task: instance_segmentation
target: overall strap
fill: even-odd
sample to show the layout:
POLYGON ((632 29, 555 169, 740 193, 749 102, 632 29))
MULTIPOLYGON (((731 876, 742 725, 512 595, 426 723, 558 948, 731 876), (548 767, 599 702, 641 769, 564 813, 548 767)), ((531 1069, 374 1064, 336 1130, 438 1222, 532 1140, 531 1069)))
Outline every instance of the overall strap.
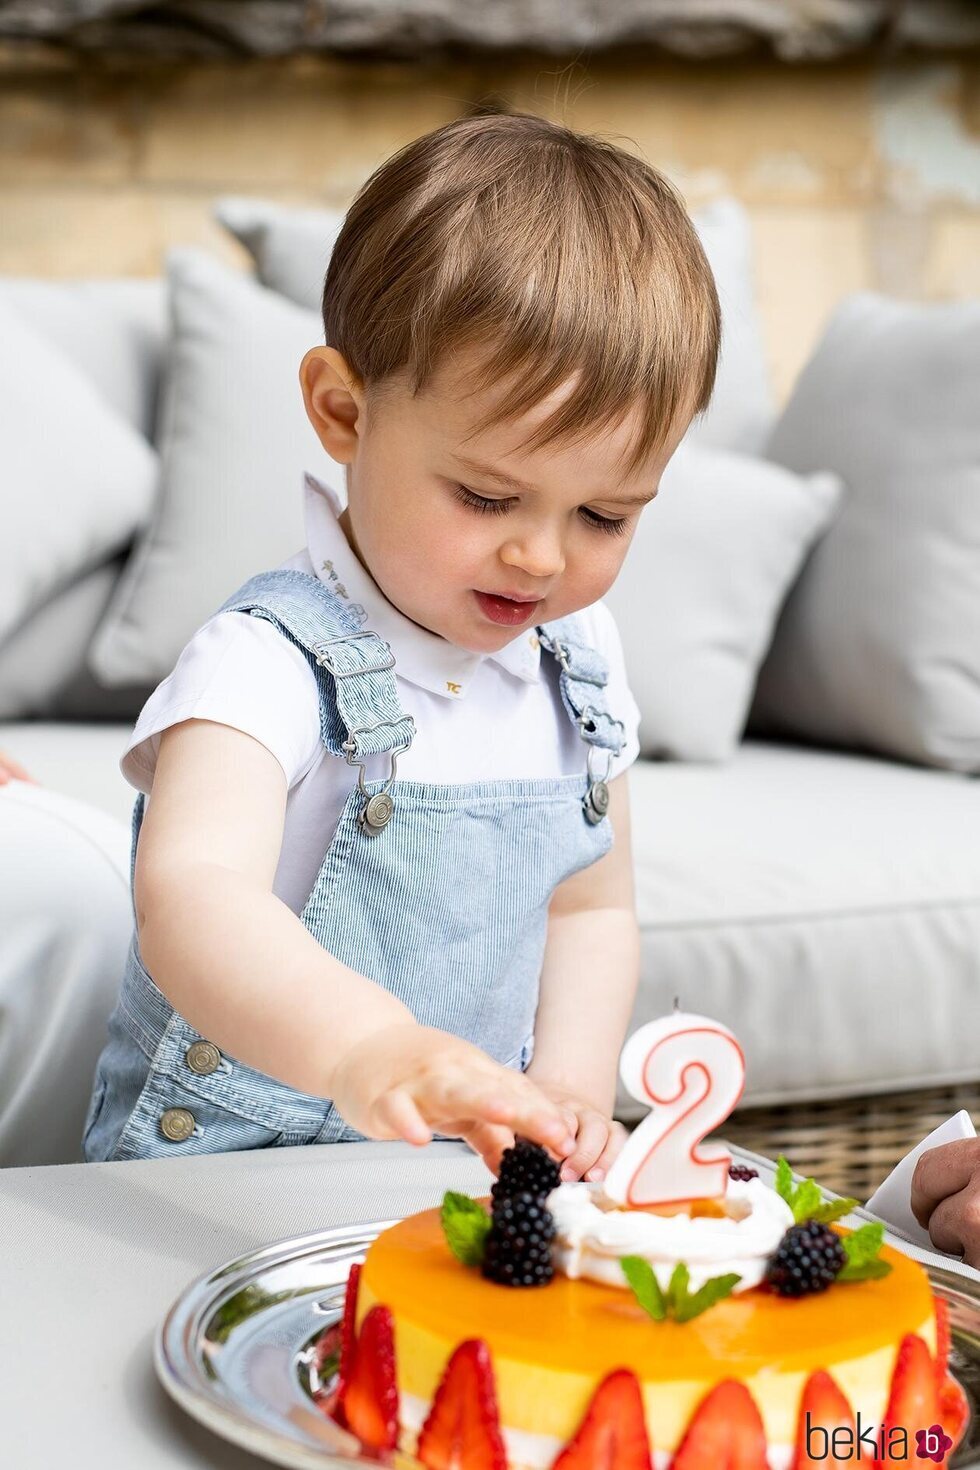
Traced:
POLYGON ((613 759, 625 744, 625 725, 608 712, 604 692, 609 672, 606 659, 583 638, 580 619, 571 614, 563 618, 539 625, 536 630, 542 646, 554 655, 560 667, 559 688, 565 708, 588 747, 587 771, 589 784, 582 803, 585 815, 593 825, 603 820, 609 808, 609 792, 606 782, 613 759), (605 769, 600 775, 594 770, 593 761, 598 750, 606 751, 605 769))
POLYGON ((395 804, 389 790, 395 779, 397 755, 410 747, 415 733, 414 720, 401 709, 394 673, 395 661, 389 643, 362 626, 366 615, 361 607, 347 603, 314 575, 294 569, 282 568, 256 575, 224 603, 220 611, 238 611, 269 620, 305 653, 318 683, 322 743, 329 751, 358 766, 358 788, 364 801, 358 818, 361 833, 374 837, 389 823, 395 804), (390 772, 381 789, 372 795, 364 785, 365 757, 389 753, 390 772))
POLYGON ((414 721, 401 708, 393 671, 395 663, 389 643, 362 626, 366 615, 343 600, 315 576, 295 569, 280 569, 255 575, 225 602, 219 611, 242 611, 269 620, 305 653, 317 680, 320 697, 321 737, 327 749, 355 764, 366 756, 407 749, 415 735, 414 721))
POLYGON ((559 688, 564 705, 583 739, 591 745, 601 747, 617 755, 625 742, 625 725, 608 712, 603 691, 608 681, 608 665, 603 655, 582 639, 581 621, 572 615, 538 626, 536 631, 543 647, 553 654, 560 665, 559 688))

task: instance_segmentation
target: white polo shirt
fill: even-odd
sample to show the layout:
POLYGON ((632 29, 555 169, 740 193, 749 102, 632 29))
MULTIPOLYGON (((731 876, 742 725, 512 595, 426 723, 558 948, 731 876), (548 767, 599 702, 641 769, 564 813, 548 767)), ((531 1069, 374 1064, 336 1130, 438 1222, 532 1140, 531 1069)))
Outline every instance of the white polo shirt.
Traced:
MULTIPOLYGON (((417 733, 410 748, 398 756, 397 778, 436 784, 563 776, 585 771, 588 751, 561 702, 556 660, 540 650, 535 632, 528 630, 495 653, 481 654, 460 648, 406 618, 384 595, 353 553, 338 521, 344 505, 332 488, 307 475, 304 488, 307 547, 283 565, 314 574, 367 616, 364 625, 389 643, 397 665, 393 671, 403 711, 414 718, 417 733)), ((297 914, 302 910, 359 769, 325 750, 321 740, 317 682, 305 655, 266 620, 238 612, 216 614, 193 635, 172 671, 146 702, 121 763, 124 776, 137 789, 149 794, 162 731, 189 719, 209 720, 242 730, 263 744, 282 766, 288 787, 284 835, 273 891, 297 914)), ((625 724, 626 744, 609 769, 612 780, 637 758, 639 712, 628 686, 618 633, 610 610, 599 601, 582 613, 590 642, 608 661, 607 708, 625 724)), ((365 780, 385 779, 391 767, 388 755, 367 758, 365 780)))

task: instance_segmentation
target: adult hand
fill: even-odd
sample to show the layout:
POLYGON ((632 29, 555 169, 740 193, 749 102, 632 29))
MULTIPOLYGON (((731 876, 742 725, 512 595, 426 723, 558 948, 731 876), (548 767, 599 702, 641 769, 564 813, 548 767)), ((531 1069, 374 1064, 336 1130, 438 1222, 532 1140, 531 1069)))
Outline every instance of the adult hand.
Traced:
POLYGON ((962 1257, 968 1265, 980 1269, 980 1138, 960 1140, 928 1150, 919 1157, 913 1175, 911 1189, 911 1208, 916 1219, 929 1233, 932 1242, 939 1251, 962 1257))
POLYGON ((354 1046, 332 1072, 329 1094, 344 1119, 365 1136, 381 1139, 400 1138, 419 1146, 430 1142, 433 1131, 463 1138, 495 1173, 502 1153, 518 1133, 541 1144, 559 1158, 571 1153, 577 1144, 563 1110, 522 1073, 498 1064, 474 1045, 438 1029, 406 1022, 384 1027, 354 1046))

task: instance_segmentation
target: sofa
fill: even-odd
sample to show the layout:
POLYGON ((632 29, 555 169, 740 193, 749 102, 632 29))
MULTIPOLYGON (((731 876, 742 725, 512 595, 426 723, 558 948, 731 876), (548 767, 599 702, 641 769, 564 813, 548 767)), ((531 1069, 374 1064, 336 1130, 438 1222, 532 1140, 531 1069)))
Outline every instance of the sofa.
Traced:
MULTIPOLYGON (((980 1083, 980 1052, 970 1023, 980 996, 980 473, 980 302, 907 303, 864 292, 840 302, 785 405, 773 402, 755 299, 749 221, 735 201, 721 200, 695 217, 720 290, 725 337, 714 402, 681 444, 610 593, 641 718, 641 756, 629 775, 642 969, 634 1026, 679 1003, 729 1024, 745 1046, 748 1077, 743 1110, 980 1083)), ((0 1165, 75 1161, 90 1083, 130 934, 129 818, 134 796, 117 764, 143 699, 171 667, 185 639, 249 573, 279 562, 301 545, 299 480, 306 470, 344 489, 305 421, 295 374, 303 352, 322 337, 315 306, 338 217, 239 198, 216 201, 218 218, 251 255, 252 270, 236 270, 198 250, 174 249, 156 280, 0 278, 0 465, 0 745, 37 779, 0 785, 0 1025, 0 1165)), ((639 1105, 621 1093, 619 1116, 635 1119, 639 1105)))

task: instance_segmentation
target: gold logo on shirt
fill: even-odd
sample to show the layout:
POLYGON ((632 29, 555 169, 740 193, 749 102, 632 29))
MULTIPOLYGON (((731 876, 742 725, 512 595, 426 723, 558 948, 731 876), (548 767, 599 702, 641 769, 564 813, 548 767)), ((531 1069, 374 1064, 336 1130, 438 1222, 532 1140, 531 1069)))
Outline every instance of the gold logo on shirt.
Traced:
POLYGON ((446 686, 448 691, 454 694, 459 694, 461 691, 461 685, 448 681, 447 682, 446 686))

